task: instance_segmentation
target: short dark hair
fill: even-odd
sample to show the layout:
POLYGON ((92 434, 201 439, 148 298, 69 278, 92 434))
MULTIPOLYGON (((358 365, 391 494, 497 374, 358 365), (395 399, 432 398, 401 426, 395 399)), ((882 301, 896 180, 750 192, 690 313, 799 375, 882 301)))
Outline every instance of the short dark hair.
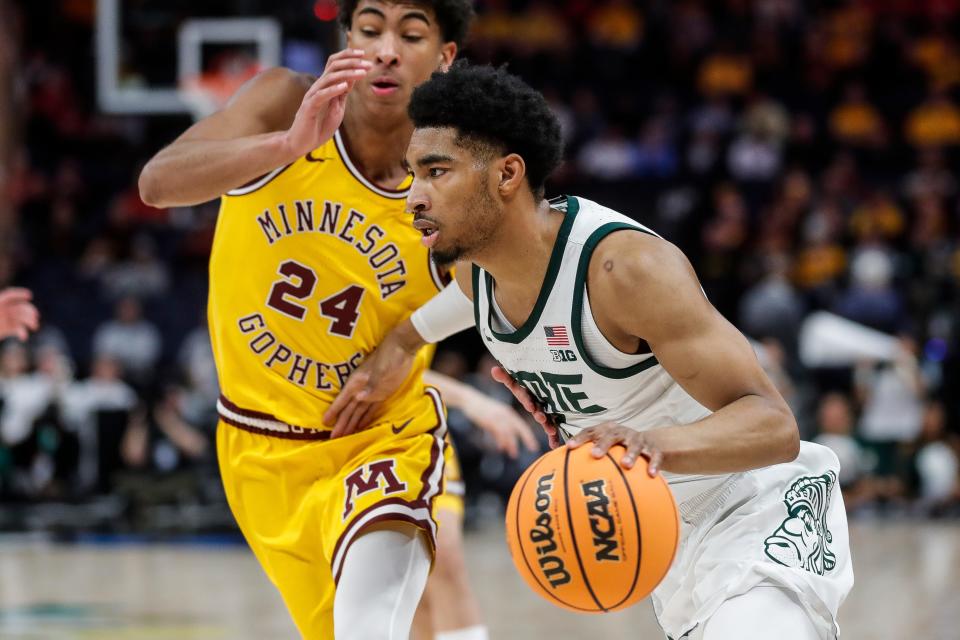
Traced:
MULTIPOLYGON (((434 11, 441 33, 444 42, 455 42, 458 48, 462 48, 472 20, 474 16, 474 12, 471 0, 403 0, 412 4, 428 7, 434 11)), ((352 16, 360 0, 338 0, 339 10, 339 19, 343 27, 348 30, 352 27, 352 16)), ((392 0, 384 0, 388 2, 392 0)), ((397 2, 401 0, 393 0, 397 2)))
POLYGON ((409 107, 409 115, 416 128, 455 128, 458 133, 458 144, 478 140, 496 148, 503 153, 518 153, 525 162, 528 182, 535 196, 542 197, 545 181, 561 162, 563 146, 560 124, 543 96, 519 78, 500 68, 484 65, 472 65, 460 60, 447 71, 434 73, 430 80, 415 89, 409 107))

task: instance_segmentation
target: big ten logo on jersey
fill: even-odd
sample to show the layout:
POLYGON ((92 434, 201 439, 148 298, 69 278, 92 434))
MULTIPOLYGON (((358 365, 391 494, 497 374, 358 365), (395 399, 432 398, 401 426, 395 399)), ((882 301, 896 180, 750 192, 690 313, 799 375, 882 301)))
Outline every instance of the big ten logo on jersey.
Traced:
MULTIPOLYGON (((291 204, 279 203, 265 210, 255 220, 269 246, 285 238, 302 234, 321 234, 338 240, 357 252, 373 271, 379 286, 381 299, 385 300, 406 285, 405 275, 407 270, 397 245, 387 239, 385 230, 377 224, 366 224, 366 215, 351 208, 344 210, 343 203, 324 201, 322 211, 315 211, 314 200, 296 200, 291 204)), ((293 273, 279 272, 288 280, 284 294, 302 301, 312 293, 312 286, 306 286, 311 277, 304 270, 310 271, 315 286, 316 274, 308 267, 302 265, 293 273)))
POLYGON ((379 489, 385 496, 405 491, 407 487, 406 483, 400 481, 395 472, 395 459, 385 459, 366 464, 356 469, 345 478, 344 483, 345 504, 342 519, 346 519, 354 509, 354 501, 363 495, 379 489))
POLYGON ((583 378, 582 374, 557 374, 546 372, 539 372, 516 371, 511 373, 512 377, 531 393, 548 413, 561 414, 566 413, 595 414, 607 409, 591 401, 587 394, 582 389, 583 378))
POLYGON ((574 351, 567 349, 549 349, 554 362, 576 362, 578 360, 574 351))

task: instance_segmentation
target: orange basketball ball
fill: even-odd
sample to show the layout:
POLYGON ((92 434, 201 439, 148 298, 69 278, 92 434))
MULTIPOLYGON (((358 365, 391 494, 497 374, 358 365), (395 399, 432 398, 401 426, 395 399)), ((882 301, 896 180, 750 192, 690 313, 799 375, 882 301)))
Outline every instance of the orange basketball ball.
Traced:
POLYGON ((563 446, 549 452, 533 463, 516 483, 507 507, 506 534, 513 561, 521 576, 534 591, 554 604, 573 611, 595 613, 618 610, 631 606, 648 595, 665 576, 673 560, 679 540, 679 523, 676 505, 666 481, 660 476, 648 476, 645 459, 639 458, 633 469, 627 470, 618 464, 626 449, 618 445, 601 459, 592 458, 590 443, 574 449, 563 446))

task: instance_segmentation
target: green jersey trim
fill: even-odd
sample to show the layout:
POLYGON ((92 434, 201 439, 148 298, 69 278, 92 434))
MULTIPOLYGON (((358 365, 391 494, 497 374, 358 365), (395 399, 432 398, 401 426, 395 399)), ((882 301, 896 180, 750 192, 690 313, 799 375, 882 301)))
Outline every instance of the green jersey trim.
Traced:
POLYGON ((590 356, 585 347, 582 335, 583 299, 590 260, 597 245, 608 235, 613 232, 626 229, 637 231, 654 235, 640 227, 621 222, 611 222, 601 226, 589 236, 582 249, 574 284, 574 292, 572 308, 571 327, 575 343, 583 360, 594 372, 605 377, 613 379, 622 379, 638 374, 660 363, 653 354, 645 360, 634 365, 624 368, 612 368, 604 366, 598 363, 590 356))
MULTIPOLYGON (((493 295, 493 280, 491 275, 485 271, 485 281, 488 306, 488 325, 493 336, 499 341, 513 344, 517 344, 523 341, 537 325, 554 285, 561 265, 569 234, 579 210, 579 203, 575 197, 567 196, 565 217, 560 227, 551 255, 546 274, 534 307, 526 321, 515 332, 501 333, 494 328, 492 320, 492 314, 494 302, 493 295)), ((478 308, 478 301, 475 305, 475 313, 478 308)))
POLYGON ((479 303, 480 290, 479 286, 481 269, 476 264, 472 264, 472 293, 475 323, 478 332, 481 328, 480 317, 480 301, 479 303))

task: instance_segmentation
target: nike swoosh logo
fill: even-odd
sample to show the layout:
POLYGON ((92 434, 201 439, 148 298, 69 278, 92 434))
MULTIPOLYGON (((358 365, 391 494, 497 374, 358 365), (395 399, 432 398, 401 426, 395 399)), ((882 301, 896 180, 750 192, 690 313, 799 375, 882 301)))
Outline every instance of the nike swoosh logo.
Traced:
POLYGON ((403 423, 398 427, 392 423, 391 428, 394 434, 399 434, 412 422, 412 418, 403 423))

